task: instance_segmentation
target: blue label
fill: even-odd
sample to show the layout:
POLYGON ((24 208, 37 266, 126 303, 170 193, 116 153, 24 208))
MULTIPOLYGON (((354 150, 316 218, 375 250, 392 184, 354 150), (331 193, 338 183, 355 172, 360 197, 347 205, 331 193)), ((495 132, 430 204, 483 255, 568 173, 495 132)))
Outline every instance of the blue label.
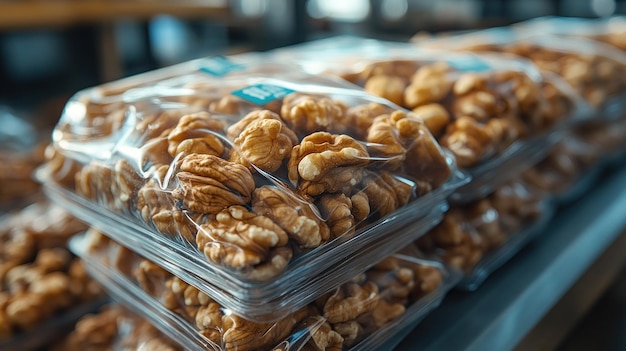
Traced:
POLYGON ((218 57, 209 58, 202 60, 199 70, 214 76, 223 76, 233 71, 242 70, 246 67, 243 65, 234 63, 227 58, 220 56, 216 56, 218 57))
POLYGON ((281 86, 280 86, 265 84, 255 84, 242 89, 234 91, 231 94, 253 103, 259 105, 264 105, 270 102, 281 98, 295 91, 281 86))
POLYGON ((449 65, 457 70, 465 72, 479 72, 486 71, 491 69, 490 65, 479 59, 474 57, 464 57, 460 58, 453 58, 448 61, 449 65))

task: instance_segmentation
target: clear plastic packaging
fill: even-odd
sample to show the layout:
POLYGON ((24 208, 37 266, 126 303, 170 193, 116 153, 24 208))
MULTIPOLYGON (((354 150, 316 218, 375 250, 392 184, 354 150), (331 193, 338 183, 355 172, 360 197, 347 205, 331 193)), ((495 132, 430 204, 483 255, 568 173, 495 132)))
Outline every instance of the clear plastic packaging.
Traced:
POLYGON ((368 92, 388 99, 401 106, 410 109, 424 120, 437 140, 455 155, 458 166, 471 174, 472 182, 456 192, 452 200, 466 202, 486 195, 496 187, 541 159, 558 138, 551 134, 591 116, 592 109, 559 77, 548 72, 541 74, 529 61, 512 58, 504 59, 494 56, 420 50, 413 45, 347 37, 337 37, 276 50, 272 55, 280 59, 298 63, 311 73, 328 73, 339 76, 365 88, 368 92))
POLYGON ((0 348, 10 350, 39 348, 57 336, 59 332, 71 325, 82 314, 94 309, 101 303, 102 293, 99 285, 90 279, 85 272, 81 261, 72 255, 65 246, 69 237, 84 230, 86 226, 58 207, 41 200, 17 212, 6 215, 0 219, 0 348))
POLYGON ((460 35, 417 42, 421 46, 480 52, 495 52, 506 53, 530 59, 539 69, 557 74, 570 84, 578 94, 593 106, 599 109, 599 118, 611 119, 616 118, 616 114, 623 110, 626 93, 626 53, 608 45, 588 39, 549 35, 540 30, 534 31, 526 29, 517 30, 510 27, 500 27, 460 35))
POLYGON ((475 290, 491 274, 520 250, 543 230, 553 215, 554 207, 550 199, 540 192, 528 186, 520 180, 515 180, 499 188, 487 197, 472 203, 460 206, 454 206, 445 214, 442 222, 430 232, 416 241, 416 246, 427 257, 437 258, 454 268, 463 271, 465 276, 457 287, 467 290, 475 290))
POLYGON ((523 174, 523 180, 530 186, 552 197, 558 203, 567 204, 582 196, 594 184, 598 177, 607 167, 616 162, 621 165, 626 153, 626 118, 622 118, 611 123, 592 122, 576 128, 568 132, 563 139, 551 150, 549 156, 523 174))
MULTIPOLYGON (((398 239, 397 245, 405 245, 429 228, 407 231, 408 226, 436 210, 444 211, 448 195, 469 179, 457 170, 451 157, 443 152, 420 119, 385 100, 357 90, 318 84, 323 78, 294 72, 290 81, 253 75, 216 78, 194 74, 191 82, 186 75, 153 82, 117 95, 93 96, 98 89, 80 92, 68 103, 53 136, 54 148, 38 174, 49 195, 86 221, 108 231, 114 238, 160 264, 177 267, 240 298, 275 299, 331 267, 340 271, 339 261, 384 239, 398 239), (361 123, 371 123, 369 131, 361 123)), ((373 255, 353 264, 363 267, 394 252, 370 251, 373 255)))
POLYGON ((566 17, 546 16, 518 23, 513 26, 522 31, 526 30, 548 34, 589 38, 613 46, 621 50, 626 51, 626 17, 622 16, 615 16, 599 18, 586 18, 566 17))
POLYGON ((77 322, 73 329, 64 339, 50 347, 50 351, 125 351, 148 350, 175 351, 183 351, 183 348, 164 335, 144 319, 119 305, 111 304, 102 308, 96 313, 85 315, 77 322))
POLYGON ((386 259, 369 270, 283 319, 269 323, 256 323, 232 314, 200 291, 151 262, 116 244, 98 233, 91 231, 84 236, 74 238, 71 243, 72 250, 85 259, 87 268, 94 277, 103 284, 118 301, 134 309, 187 350, 307 350, 311 348, 318 350, 361 349, 368 350, 381 345, 389 334, 409 320, 419 319, 438 304, 455 281, 455 276, 450 274, 439 263, 420 260, 408 255, 397 254, 386 259))

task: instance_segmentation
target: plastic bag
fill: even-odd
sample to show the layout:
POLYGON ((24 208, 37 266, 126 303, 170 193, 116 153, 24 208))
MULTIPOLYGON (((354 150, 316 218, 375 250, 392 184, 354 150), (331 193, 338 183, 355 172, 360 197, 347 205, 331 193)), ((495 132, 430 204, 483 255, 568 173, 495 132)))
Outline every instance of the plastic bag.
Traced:
POLYGON ((626 54, 615 48, 605 44, 583 38, 569 38, 561 36, 547 35, 540 30, 535 32, 528 30, 516 30, 512 28, 499 27, 450 37, 419 41, 418 45, 426 47, 432 47, 479 52, 500 52, 528 58, 541 70, 556 73, 571 85, 577 93, 593 106, 599 109, 604 118, 614 118, 614 114, 623 108, 622 102, 626 91, 626 54))
POLYGON ((474 290, 492 273, 516 253, 544 228, 553 214, 553 205, 544 194, 526 185, 521 180, 515 180, 499 188, 495 192, 480 200, 461 206, 454 206, 445 214, 442 222, 430 232, 416 241, 416 246, 427 257, 436 257, 455 269, 463 270, 465 277, 458 286, 463 289, 474 290))
POLYGON ((340 287, 321 296, 314 302, 275 322, 265 323, 256 323, 235 315, 195 288, 151 262, 118 245, 92 230, 84 237, 77 237, 72 242, 72 249, 86 260, 88 269, 120 302, 136 308, 166 334, 188 349, 237 350, 305 350, 312 347, 316 350, 373 347, 384 340, 384 336, 393 331, 392 326, 400 327, 397 322, 408 318, 414 320, 421 317, 438 303, 452 283, 452 277, 440 265, 401 254, 390 257, 340 287))
POLYGON ((504 59, 488 55, 480 55, 433 51, 417 49, 414 45, 347 37, 337 37, 280 49, 270 54, 280 59, 298 63, 311 73, 329 73, 339 76, 365 88, 369 92, 408 108, 421 117, 439 142, 453 153, 460 168, 468 170, 473 181, 455 193, 453 199, 465 203, 487 194, 496 187, 542 158, 555 140, 551 133, 591 116, 591 108, 559 77, 550 73, 541 73, 526 60, 512 58, 504 59))
MULTIPOLYGON (((348 83, 319 84, 324 78, 291 71, 282 75, 276 71, 272 78, 242 74, 217 78, 201 72, 162 80, 115 95, 96 93, 98 88, 81 92, 69 101, 54 134, 54 147, 48 155, 49 162, 37 172, 49 195, 84 220, 105 229, 114 227, 110 234, 125 245, 131 245, 150 259, 174 266, 242 298, 273 299, 289 292, 327 269, 343 270, 335 264, 384 238, 397 238, 396 249, 413 240, 430 227, 392 235, 434 211, 445 211, 447 196, 468 179, 456 170, 452 158, 444 154, 421 120, 387 101, 356 90, 337 87, 348 83)), ((355 264, 363 267, 394 252, 369 250, 372 255, 355 264)))

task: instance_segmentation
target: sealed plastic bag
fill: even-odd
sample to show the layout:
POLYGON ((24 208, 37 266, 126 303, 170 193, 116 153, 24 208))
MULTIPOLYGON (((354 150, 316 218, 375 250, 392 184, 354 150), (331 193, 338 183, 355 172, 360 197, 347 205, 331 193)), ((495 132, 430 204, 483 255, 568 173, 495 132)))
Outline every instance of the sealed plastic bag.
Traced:
POLYGON ((265 78, 254 73, 220 77, 196 72, 150 83, 116 94, 101 94, 97 88, 78 93, 68 104, 54 132, 54 146, 48 154, 49 161, 38 173, 50 196, 87 222, 111 232, 115 239, 157 262, 176 267, 242 298, 275 299, 330 268, 342 271, 335 263, 383 239, 398 239, 387 251, 368 250, 372 254, 354 265, 363 267, 379 260, 428 230, 429 226, 405 231, 408 225, 446 207, 445 198, 467 179, 454 167, 454 161, 444 154, 421 120, 387 101, 354 89, 346 89, 333 80, 321 86, 323 78, 291 71, 287 73, 273 72, 273 78, 265 78))
POLYGON ((589 116, 592 110, 561 78, 550 73, 541 73, 526 60, 491 56, 422 50, 413 45, 347 37, 336 37, 276 50, 274 54, 277 58, 300 64, 309 72, 337 75, 365 88, 370 93, 380 96, 409 109, 422 118, 439 142, 453 153, 460 168, 468 170, 472 176, 472 182, 461 189, 454 196, 454 200, 466 202, 488 194, 496 187, 542 158, 556 138, 552 133, 589 116))
POLYGON ((492 273, 515 254, 544 228, 553 214, 553 205, 542 192, 529 187, 520 180, 516 180, 504 185, 485 198, 462 206, 454 206, 446 213, 442 222, 430 232, 416 241, 417 247, 428 257, 436 257, 456 269, 463 270, 465 277, 458 286, 464 289, 474 290, 492 273))
POLYGON ((453 282, 453 278, 438 264, 399 254, 390 257, 336 289, 321 296, 314 302, 275 322, 256 323, 231 313, 205 294, 154 264, 92 231, 83 238, 76 238, 72 243, 72 249, 86 259, 88 269, 120 302, 134 307, 164 333, 188 349, 219 350, 310 350, 371 349, 382 344, 390 334, 407 323, 417 320, 439 303, 453 282))
POLYGON ((541 31, 519 30, 501 27, 464 34, 418 42, 420 46, 479 52, 501 52, 523 57, 530 59, 539 69, 557 74, 570 84, 578 94, 585 98, 592 105, 600 109, 605 118, 614 118, 613 114, 624 107, 621 103, 626 91, 626 54, 618 49, 602 43, 582 38, 570 38, 561 36, 547 35, 541 31))

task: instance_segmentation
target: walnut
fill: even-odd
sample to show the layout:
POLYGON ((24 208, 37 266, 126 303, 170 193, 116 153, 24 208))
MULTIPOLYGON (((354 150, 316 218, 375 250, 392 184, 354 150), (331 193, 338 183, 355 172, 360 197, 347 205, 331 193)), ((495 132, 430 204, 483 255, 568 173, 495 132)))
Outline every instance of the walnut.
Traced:
POLYGON ((254 323, 232 314, 222 317, 223 339, 225 350, 249 351, 254 350, 258 350, 274 346, 288 336, 296 325, 309 314, 309 308, 305 307, 276 322, 268 323, 254 323))
POLYGON ((260 263, 269 258, 271 248, 285 246, 288 241, 288 237, 284 230, 269 218, 252 213, 241 206, 232 206, 216 214, 215 218, 200 226, 196 238, 199 250, 203 251, 208 258, 215 262, 224 264, 231 267, 241 269, 251 267, 260 263))
POLYGON ((360 74, 361 79, 366 80, 378 75, 394 76, 399 77, 408 77, 415 73, 418 68, 418 63, 414 60, 403 60, 395 59, 397 60, 380 61, 369 64, 360 74))
POLYGON ((434 291, 440 287, 443 280, 443 276, 441 271, 435 267, 427 265, 417 265, 413 268, 416 282, 416 288, 413 294, 413 299, 421 298, 421 297, 434 291))
POLYGON ((206 221, 206 215, 175 209, 160 208, 152 217, 152 222, 159 231, 160 232, 166 235, 179 238, 185 242, 194 242, 198 226, 206 221))
POLYGON ((169 142, 166 136, 161 136, 149 140, 144 143, 139 150, 140 154, 140 164, 142 170, 150 169, 151 167, 156 166, 168 165, 175 159, 168 153, 169 142))
POLYGON ((342 236, 343 237, 348 238, 354 235, 355 229, 357 223, 352 213, 352 202, 350 198, 343 194, 327 194, 320 197, 318 201, 318 205, 322 215, 329 227, 332 239, 342 236))
POLYGON ((18 293, 26 291, 31 284, 36 281, 41 279, 45 274, 40 268, 29 263, 12 268, 6 273, 5 280, 4 284, 8 291, 14 293, 18 293))
POLYGON ((168 151, 171 156, 175 156, 179 154, 206 154, 216 156, 220 156, 224 151, 224 146, 220 138, 210 132, 222 132, 224 126, 220 121, 213 119, 207 112, 201 112, 195 114, 185 115, 179 121, 176 127, 169 133, 168 138, 169 146, 168 151))
POLYGON ((330 99, 326 97, 295 93, 287 96, 283 99, 283 104, 281 108, 281 117, 296 133, 306 135, 318 131, 334 131, 336 126, 343 129, 343 124, 346 117, 347 109, 347 105, 342 102, 330 99))
POLYGON ((366 333, 368 332, 372 332, 381 328, 392 320, 404 314, 406 308, 401 303, 391 303, 383 299, 380 299, 373 310, 362 316, 358 320, 358 321, 364 329, 366 333))
POLYGON ((55 309, 68 307, 71 304, 72 300, 69 289, 70 289, 70 280, 68 276, 61 272, 54 272, 46 275, 40 279, 33 282, 29 287, 29 292, 42 297, 46 302, 49 308, 55 309))
POLYGON ((405 106, 412 109, 419 106, 430 103, 440 101, 449 94, 452 89, 452 82, 447 76, 451 69, 446 63, 434 63, 436 64, 426 65, 418 69, 412 78, 410 85, 404 90, 404 98, 405 106))
POLYGON ((155 113, 148 114, 146 113, 140 113, 136 114, 138 122, 135 128, 136 132, 142 136, 147 140, 161 137, 167 131, 165 135, 169 134, 169 131, 176 126, 183 115, 181 110, 173 109, 175 110, 166 110, 162 111, 160 110, 155 113))
POLYGON ((267 281, 277 276, 285 270, 293 255, 292 250, 288 247, 278 247, 278 248, 271 250, 269 257, 266 262, 255 266, 253 270, 248 275, 248 279, 259 281, 267 281))
POLYGON ((419 106, 412 111, 416 116, 422 119, 429 130, 435 137, 439 137, 444 132, 446 127, 450 122, 450 116, 447 110, 441 105, 437 103, 431 103, 425 105, 419 106))
POLYGON ((311 337, 303 349, 303 351, 310 350, 341 351, 343 347, 343 338, 339 333, 332 329, 328 322, 322 316, 309 316, 301 322, 301 326, 308 329, 311 337))
POLYGON ((234 151, 231 155, 231 161, 240 163, 253 170, 253 166, 268 172, 273 172, 279 169, 284 160, 290 156, 293 145, 297 143, 297 137, 282 121, 273 119, 256 120, 249 124, 238 137, 234 139, 234 143, 237 147, 237 151, 234 151))
POLYGON ((377 286, 372 282, 367 282, 362 285, 354 283, 347 283, 338 288, 328 299, 323 307, 324 317, 331 323, 337 323, 344 322, 355 319, 361 315, 371 311, 375 308, 379 301, 378 290, 377 286))
POLYGON ((141 217, 146 223, 154 225, 162 234, 174 237, 178 237, 189 242, 195 242, 196 225, 204 221, 202 214, 195 213, 187 211, 183 211, 177 208, 167 189, 170 180, 166 178, 170 169, 169 165, 162 165, 148 173, 152 173, 152 177, 137 193, 136 207, 141 217))
POLYGON ((114 177, 112 169, 106 165, 95 161, 85 166, 78 172, 76 174, 75 184, 77 193, 85 197, 102 203, 109 207, 113 207, 115 200, 112 190, 114 177))
POLYGON ((228 139, 233 141, 241 135, 244 130, 248 128, 251 123, 262 120, 281 120, 279 115, 271 111, 267 110, 256 110, 249 113, 232 125, 228 127, 226 135, 228 139))
POLYGON ((349 108, 347 112, 347 118, 346 129, 361 140, 365 139, 367 135, 367 131, 372 124, 375 118, 388 112, 388 107, 378 103, 369 103, 367 104, 354 106, 349 108))
POLYGON ((24 293, 15 295, 7 305, 6 308, 6 314, 11 324, 22 329, 31 329, 37 325, 42 319, 46 317, 44 307, 46 302, 44 296, 34 293, 24 293))
POLYGON ((413 194, 413 189, 411 185, 396 178, 388 172, 382 171, 379 176, 373 175, 365 178, 362 183, 363 191, 369 200, 369 206, 372 212, 378 212, 379 216, 383 217, 408 203, 413 194))
POLYGON ((1 262, 6 263, 12 263, 16 266, 31 260, 37 253, 37 249, 35 235, 30 231, 17 227, 12 229, 5 235, 0 235, 0 254, 1 262))
POLYGON ((234 115, 239 113, 240 109, 240 101, 235 96, 231 95, 227 95, 216 101, 214 101, 209 104, 208 110, 212 113, 217 114, 234 115))
POLYGON ((71 254, 64 248, 46 248, 40 250, 37 254, 34 264, 45 274, 51 272, 64 270, 68 265, 71 259, 71 254))
POLYGON ((111 191, 114 199, 115 208, 122 210, 130 210, 132 200, 136 195, 136 193, 143 181, 141 177, 138 174, 136 169, 125 159, 121 159, 116 162, 113 175, 111 191))
POLYGON ((450 265, 459 269, 468 269, 474 266, 482 257, 484 252, 484 248, 482 242, 478 236, 470 234, 467 230, 465 230, 462 223, 452 211, 445 214, 441 223, 424 236, 416 241, 418 248, 429 254, 433 254, 438 256, 450 265))
POLYGON ((406 80, 398 76, 376 75, 367 80, 364 87, 366 91, 372 94, 386 99, 398 105, 404 105, 404 91, 407 85, 406 80))
POLYGON ((342 336, 344 345, 348 347, 353 345, 363 337, 364 333, 363 327, 356 321, 351 321, 333 324, 332 327, 336 332, 342 336))
POLYGON ((171 193, 175 198, 181 200, 184 206, 192 211, 202 213, 216 213, 231 205, 242 205, 249 202, 251 194, 255 187, 254 180, 249 170, 242 165, 224 160, 212 155, 202 154, 189 154, 182 159, 181 170, 176 176, 178 180, 177 188, 171 193))
POLYGON ((372 156, 385 158, 385 164, 391 171, 403 167, 405 173, 420 182, 426 183, 432 188, 436 188, 445 182, 451 174, 451 170, 444 156, 422 121, 411 114, 406 114, 402 111, 396 111, 389 115, 384 115, 377 117, 368 132, 367 140, 375 145, 370 145, 372 156))
POLYGON ((494 147, 490 133, 485 126, 480 124, 470 117, 460 117, 449 126, 445 136, 441 140, 441 145, 447 147, 455 156, 457 163, 460 167, 467 168, 477 165, 485 157, 494 151, 494 147))
POLYGON ((382 262, 366 272, 367 279, 374 282, 378 285, 380 292, 379 294, 381 298, 386 300, 391 303, 399 303, 403 305, 408 305, 410 296, 415 286, 415 281, 414 272, 410 269, 411 264, 403 261, 400 263, 396 257, 391 256, 387 258, 382 262))
POLYGON ((278 224, 284 231, 300 245, 306 248, 312 248, 317 247, 328 240, 330 235, 328 226, 318 218, 317 209, 312 205, 290 193, 288 189, 283 189, 267 186, 258 187, 253 193, 252 198, 252 208, 257 214, 268 217, 278 224))
POLYGON ((165 281, 170 275, 169 273, 159 266, 147 260, 142 260, 133 270, 133 275, 139 286, 146 292, 152 296, 157 296, 160 294, 159 290, 161 286, 163 286, 165 281))
POLYGON ((96 314, 86 315, 77 322, 74 330, 63 343, 59 350, 77 350, 81 349, 90 350, 100 350, 105 349, 114 342, 118 334, 118 320, 124 312, 120 307, 108 306, 96 314))
POLYGON ((220 305, 214 302, 208 304, 200 307, 195 317, 195 323, 196 327, 202 330, 209 329, 209 328, 217 330, 221 329, 222 325, 221 321, 223 316, 222 310, 220 305))
POLYGON ((79 163, 66 157, 54 148, 52 144, 46 147, 44 155, 46 163, 41 167, 49 177, 60 185, 69 188, 75 188, 76 173, 80 171, 81 167, 79 163))
POLYGON ((347 135, 335 135, 324 132, 316 132, 304 138, 299 145, 294 146, 288 165, 288 176, 293 185, 297 186, 308 195, 318 195, 329 189, 337 191, 353 187, 360 179, 362 169, 369 161, 369 155, 363 145, 347 135))

